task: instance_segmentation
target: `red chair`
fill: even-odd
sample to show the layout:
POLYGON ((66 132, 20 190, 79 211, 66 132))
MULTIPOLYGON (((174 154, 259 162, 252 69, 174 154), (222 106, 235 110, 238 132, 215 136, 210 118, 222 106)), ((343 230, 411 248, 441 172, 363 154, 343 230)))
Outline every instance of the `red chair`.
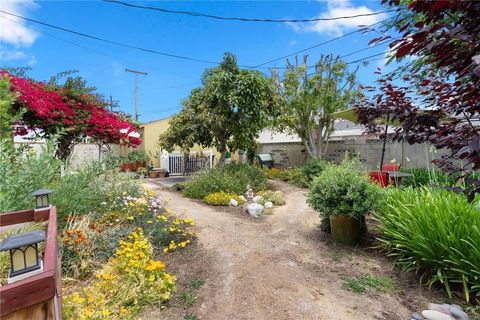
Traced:
MULTIPOLYGON (((391 172, 398 172, 400 169, 401 164, 390 163, 389 164, 385 164, 382 166, 382 170, 384 171, 391 172)), ((400 184, 401 180, 401 178, 397 178, 390 176, 390 183, 396 186, 400 184)))
POLYGON ((373 172, 369 172, 370 177, 370 181, 373 182, 377 183, 382 187, 386 187, 389 183, 389 173, 386 171, 379 171, 381 172, 375 171, 371 171, 373 172))
POLYGON ((384 164, 382 167, 382 171, 388 171, 390 172, 395 171, 399 171, 401 166, 400 164, 390 163, 388 164, 384 164))

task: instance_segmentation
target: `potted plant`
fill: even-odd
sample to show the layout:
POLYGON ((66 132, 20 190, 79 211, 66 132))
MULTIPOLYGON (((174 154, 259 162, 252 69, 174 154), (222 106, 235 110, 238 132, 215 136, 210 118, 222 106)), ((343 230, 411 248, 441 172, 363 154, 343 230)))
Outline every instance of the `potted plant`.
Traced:
POLYGON ((352 245, 356 245, 359 241, 363 217, 377 207, 381 200, 381 196, 382 191, 378 185, 370 183, 368 175, 359 171, 359 161, 346 159, 340 165, 328 164, 325 169, 318 177, 313 180, 307 201, 310 206, 320 213, 323 219, 322 224, 327 226, 331 231, 332 238, 336 242, 352 245))

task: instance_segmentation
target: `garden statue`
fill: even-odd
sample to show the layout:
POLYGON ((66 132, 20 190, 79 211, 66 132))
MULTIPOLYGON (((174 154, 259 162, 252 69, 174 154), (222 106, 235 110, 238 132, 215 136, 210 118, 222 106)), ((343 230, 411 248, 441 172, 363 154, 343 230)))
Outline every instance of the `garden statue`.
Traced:
POLYGON ((248 200, 252 200, 252 199, 254 196, 254 194, 252 189, 249 184, 248 186, 247 184, 247 188, 246 197, 248 200))

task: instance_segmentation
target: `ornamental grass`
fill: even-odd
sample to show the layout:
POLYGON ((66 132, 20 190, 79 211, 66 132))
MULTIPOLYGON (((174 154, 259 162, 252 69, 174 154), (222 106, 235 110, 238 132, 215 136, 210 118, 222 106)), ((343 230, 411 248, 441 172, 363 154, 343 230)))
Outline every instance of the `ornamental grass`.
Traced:
POLYGON ((446 190, 423 187, 415 189, 411 188, 389 190, 385 205, 374 215, 379 223, 378 227, 380 247, 387 252, 389 256, 396 258, 396 264, 405 271, 414 271, 420 274, 420 281, 430 286, 435 285, 443 286, 451 297, 454 291, 460 291, 467 302, 480 298, 480 225, 479 202, 469 203, 463 194, 457 194, 446 190))

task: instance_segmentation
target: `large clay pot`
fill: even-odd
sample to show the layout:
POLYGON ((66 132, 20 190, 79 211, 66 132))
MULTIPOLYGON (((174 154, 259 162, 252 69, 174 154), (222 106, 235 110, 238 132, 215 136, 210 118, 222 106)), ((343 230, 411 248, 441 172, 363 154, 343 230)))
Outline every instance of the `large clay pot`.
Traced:
POLYGON ((159 178, 163 178, 166 177, 166 171, 164 170, 159 170, 158 172, 158 176, 159 178))
POLYGON ((342 215, 335 215, 337 216, 330 215, 331 234, 334 241, 340 243, 350 245, 354 245, 358 244, 360 236, 360 232, 361 226, 360 219, 356 218, 352 218, 348 216, 342 215))

